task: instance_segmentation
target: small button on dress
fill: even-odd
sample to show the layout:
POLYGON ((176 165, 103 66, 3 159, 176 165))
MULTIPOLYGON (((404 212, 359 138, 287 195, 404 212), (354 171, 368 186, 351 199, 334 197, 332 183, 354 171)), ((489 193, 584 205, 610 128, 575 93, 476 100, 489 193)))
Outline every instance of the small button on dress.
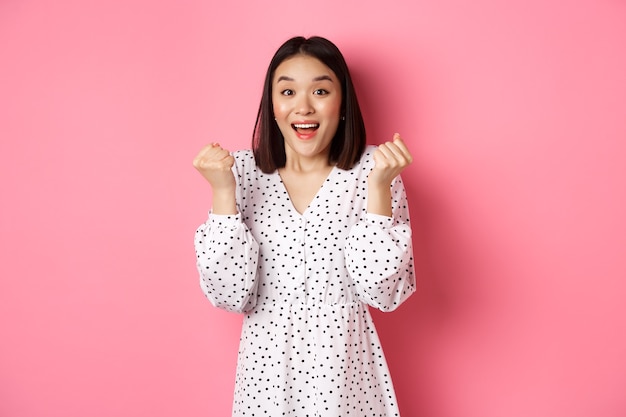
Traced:
POLYGON ((237 183, 237 215, 217 215, 209 212, 209 219, 196 230, 195 246, 201 289, 215 307, 244 314, 238 357, 232 416, 357 417, 391 417, 399 415, 393 384, 381 345, 368 308, 393 311, 415 291, 415 281, 409 212, 402 179, 398 176, 392 184, 392 217, 367 213, 367 177, 374 164, 372 157, 374 147, 369 146, 358 163, 352 169, 344 170, 334 167, 308 208, 302 214, 296 211, 277 172, 266 174, 257 168, 251 151, 236 151, 233 170, 237 183))

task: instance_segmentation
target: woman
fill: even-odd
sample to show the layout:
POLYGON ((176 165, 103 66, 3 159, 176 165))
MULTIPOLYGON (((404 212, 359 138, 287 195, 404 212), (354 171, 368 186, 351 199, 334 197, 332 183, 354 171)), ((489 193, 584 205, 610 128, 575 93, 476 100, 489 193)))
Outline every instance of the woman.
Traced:
POLYGON ((196 231, 195 245, 201 286, 208 299, 217 307, 244 314, 237 369, 233 416, 399 416, 399 411, 384 355, 367 306, 389 311, 398 307, 415 289, 409 213, 404 188, 399 174, 413 159, 399 135, 377 147, 365 146, 365 129, 351 78, 342 54, 332 42, 320 37, 295 37, 280 46, 268 68, 253 137, 252 151, 230 152, 214 142, 201 150, 193 164, 211 185, 213 202, 208 221, 196 231))

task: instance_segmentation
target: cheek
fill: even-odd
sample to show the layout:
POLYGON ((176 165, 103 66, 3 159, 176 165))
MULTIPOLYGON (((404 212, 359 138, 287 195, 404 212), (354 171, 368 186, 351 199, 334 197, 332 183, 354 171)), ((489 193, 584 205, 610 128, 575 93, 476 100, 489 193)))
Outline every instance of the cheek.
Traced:
POLYGON ((339 100, 335 100, 331 102, 327 103, 327 107, 326 112, 330 115, 339 116, 341 111, 341 105, 342 103, 340 99, 339 100))
POLYGON ((283 100, 281 100, 282 96, 273 96, 272 99, 272 107, 274 115, 277 119, 284 117, 287 113, 288 115, 288 110, 286 107, 286 102, 285 104, 283 100))
POLYGON ((284 137, 288 133, 291 128, 291 126, 286 122, 286 118, 289 116, 290 112, 286 105, 279 100, 274 99, 272 104, 273 106, 273 114, 279 129, 284 137))
POLYGON ((284 117, 285 111, 284 106, 282 106, 279 104, 275 102, 273 104, 273 112, 276 118, 281 118, 283 115, 284 117))

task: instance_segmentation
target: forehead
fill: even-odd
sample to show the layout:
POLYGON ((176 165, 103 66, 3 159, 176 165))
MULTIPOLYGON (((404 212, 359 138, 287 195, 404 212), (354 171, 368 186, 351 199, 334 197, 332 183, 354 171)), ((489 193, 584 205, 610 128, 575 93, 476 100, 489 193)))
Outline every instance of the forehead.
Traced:
POLYGON ((281 77, 287 77, 295 81, 310 81, 324 75, 330 76, 333 80, 337 80, 337 78, 333 71, 320 60, 312 56, 299 54, 285 60, 280 64, 279 64, 274 73, 273 80, 274 84, 281 77))

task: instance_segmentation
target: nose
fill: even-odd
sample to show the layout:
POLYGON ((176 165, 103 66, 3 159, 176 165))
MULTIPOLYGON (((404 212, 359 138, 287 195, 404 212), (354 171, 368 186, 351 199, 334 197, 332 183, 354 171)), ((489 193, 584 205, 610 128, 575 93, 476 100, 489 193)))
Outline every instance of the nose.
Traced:
POLYGON ((301 94, 296 104, 295 110, 296 114, 302 115, 306 115, 310 114, 314 112, 314 109, 309 96, 305 94, 301 94))

